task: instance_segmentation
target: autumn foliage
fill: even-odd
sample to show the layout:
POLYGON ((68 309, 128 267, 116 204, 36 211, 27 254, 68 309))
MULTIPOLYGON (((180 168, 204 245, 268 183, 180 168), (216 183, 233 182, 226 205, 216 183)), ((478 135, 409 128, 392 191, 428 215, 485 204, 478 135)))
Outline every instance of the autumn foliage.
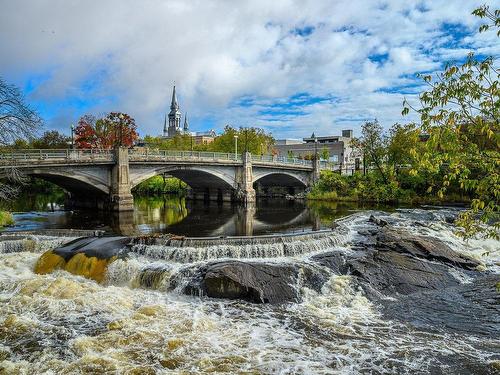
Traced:
POLYGON ((133 145, 134 141, 138 138, 137 127, 133 118, 126 114, 117 112, 112 112, 102 118, 97 118, 91 115, 86 115, 81 117, 75 130, 75 143, 77 148, 88 149, 110 149, 119 146, 129 147, 133 145))

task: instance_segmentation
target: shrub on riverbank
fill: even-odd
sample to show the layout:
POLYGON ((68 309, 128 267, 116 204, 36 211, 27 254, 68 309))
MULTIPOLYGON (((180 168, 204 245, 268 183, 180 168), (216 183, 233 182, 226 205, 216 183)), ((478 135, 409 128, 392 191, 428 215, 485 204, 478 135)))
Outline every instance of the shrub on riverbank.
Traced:
POLYGON ((340 201, 367 202, 386 203, 406 203, 410 204, 419 203, 428 203, 433 204, 445 202, 469 202, 468 197, 464 196, 457 191, 451 191, 446 196, 440 197, 434 194, 432 190, 429 190, 429 181, 402 173, 398 174, 398 179, 394 178, 386 182, 375 171, 364 175, 358 172, 351 176, 347 176, 331 171, 323 171, 319 180, 307 196, 309 200, 340 201))
POLYGON ((163 178, 163 176, 155 176, 142 182, 134 188, 134 193, 145 195, 176 194, 184 194, 187 189, 187 184, 176 178, 163 178))
POLYGON ((4 211, 0 211, 0 228, 7 226, 13 225, 14 224, 14 220, 12 215, 10 212, 4 211))

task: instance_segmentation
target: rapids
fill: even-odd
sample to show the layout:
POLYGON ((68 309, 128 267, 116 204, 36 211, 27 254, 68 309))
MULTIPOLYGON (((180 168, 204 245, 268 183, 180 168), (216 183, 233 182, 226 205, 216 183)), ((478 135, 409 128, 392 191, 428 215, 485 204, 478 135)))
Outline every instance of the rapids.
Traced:
MULTIPOLYGON (((265 240, 209 240, 205 242, 163 243, 161 239, 135 242, 126 258, 119 258, 108 264, 100 283, 60 269, 41 275, 33 272, 42 253, 72 241, 73 237, 8 234, 0 237, 0 374, 80 374, 84 373, 135 374, 357 374, 365 373, 397 374, 494 374, 500 372, 500 341, 498 337, 471 330, 465 333, 435 326, 429 327, 387 317, 381 305, 371 300, 350 275, 339 275, 323 267, 320 271, 328 274, 327 282, 317 291, 300 284, 295 285, 303 297, 301 302, 278 305, 261 304, 182 295, 179 287, 170 288, 171 281, 189 267, 205 264, 216 259, 251 259, 258 262, 312 265, 311 257, 329 251, 356 254, 353 244, 369 240, 365 233, 373 228, 368 219, 372 213, 391 224, 414 233, 439 238, 453 249, 480 260, 482 271, 496 275, 500 282, 500 242, 478 238, 465 242, 458 237, 449 219, 456 213, 452 210, 430 210, 408 209, 392 213, 362 212, 337 220, 335 228, 326 234, 284 239, 280 242, 265 240)), ((472 282, 466 272, 453 269, 453 275, 462 285, 472 282)), ((397 302, 398 297, 387 297, 388 302, 397 302)))

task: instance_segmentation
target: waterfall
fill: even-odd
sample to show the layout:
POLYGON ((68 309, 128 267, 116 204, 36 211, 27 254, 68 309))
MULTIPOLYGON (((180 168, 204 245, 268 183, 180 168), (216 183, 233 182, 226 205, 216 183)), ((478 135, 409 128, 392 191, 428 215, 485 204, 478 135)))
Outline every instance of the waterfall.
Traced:
POLYGON ((212 238, 165 238, 161 237, 137 238, 133 240, 131 252, 153 259, 161 259, 167 261, 182 263, 190 263, 214 259, 229 258, 241 259, 292 257, 319 251, 343 244, 349 239, 349 232, 346 226, 340 225, 336 229, 314 232, 274 236, 212 238))

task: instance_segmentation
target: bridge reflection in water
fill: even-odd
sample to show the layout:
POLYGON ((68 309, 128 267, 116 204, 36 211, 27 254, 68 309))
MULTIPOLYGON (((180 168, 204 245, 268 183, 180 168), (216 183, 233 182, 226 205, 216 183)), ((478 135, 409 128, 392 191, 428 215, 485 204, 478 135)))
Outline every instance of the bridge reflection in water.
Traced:
POLYGON ((311 230, 317 230, 321 228, 320 219, 303 204, 284 200, 260 201, 256 204, 246 205, 236 205, 229 202, 213 202, 193 201, 175 197, 143 197, 135 199, 135 211, 116 212, 111 214, 111 220, 109 224, 113 231, 125 235, 135 235, 143 233, 169 233, 186 236, 243 236, 311 230))
POLYGON ((35 194, 23 193, 17 201, 11 202, 9 209, 15 212, 16 225, 6 230, 71 229, 97 229, 112 233, 127 235, 137 235, 148 233, 170 233, 183 236, 241 236, 314 230, 331 225, 332 219, 338 212, 337 207, 320 210, 312 209, 300 201, 288 201, 283 199, 259 200, 256 204, 244 205, 229 202, 197 201, 189 200, 175 196, 145 197, 136 196, 134 200, 134 211, 114 212, 107 212, 96 210, 63 211, 64 197, 41 193, 35 194))

